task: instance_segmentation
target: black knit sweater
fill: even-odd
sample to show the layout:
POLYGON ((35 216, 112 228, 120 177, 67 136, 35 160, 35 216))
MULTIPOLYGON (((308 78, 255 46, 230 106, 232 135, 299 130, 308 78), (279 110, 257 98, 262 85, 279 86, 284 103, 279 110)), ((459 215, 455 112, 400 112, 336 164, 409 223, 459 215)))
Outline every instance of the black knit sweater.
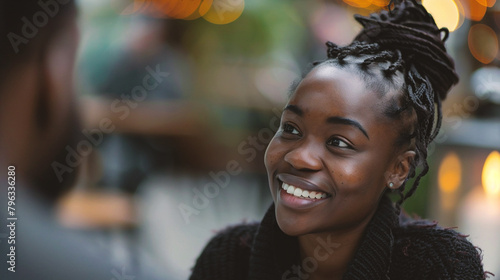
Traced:
MULTIPOLYGON (((416 221, 405 218, 399 219, 389 199, 384 198, 381 202, 378 210, 367 227, 361 244, 342 279, 409 279, 462 279, 466 280, 485 279, 480 254, 473 245, 457 232, 449 229, 443 229, 427 221, 416 221)), ((271 205, 260 224, 245 224, 229 228, 219 233, 211 240, 197 260, 190 280, 226 279, 237 280, 249 279, 253 280, 308 279, 306 266, 300 270, 303 274, 298 274, 294 268, 303 263, 300 258, 297 238, 286 235, 278 227, 275 216, 274 205, 271 205)))

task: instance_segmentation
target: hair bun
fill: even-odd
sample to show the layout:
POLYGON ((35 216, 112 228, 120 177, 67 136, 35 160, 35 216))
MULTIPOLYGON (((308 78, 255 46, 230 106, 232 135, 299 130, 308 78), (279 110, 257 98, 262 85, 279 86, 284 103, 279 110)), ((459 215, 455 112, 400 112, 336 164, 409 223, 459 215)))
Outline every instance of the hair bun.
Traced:
POLYGON ((420 73, 428 78, 435 93, 436 98, 445 99, 450 88, 459 81, 458 76, 455 71, 453 59, 447 54, 444 43, 448 36, 448 29, 444 28, 438 29, 433 18, 422 5, 413 0, 392 0, 388 11, 384 10, 366 17, 365 16, 355 15, 355 19, 364 26, 354 40, 379 44, 382 49, 398 50, 402 53, 403 59, 408 66, 414 65, 420 73), (392 3, 394 3, 394 9, 389 9, 392 3), (444 39, 440 38, 444 31, 444 39))

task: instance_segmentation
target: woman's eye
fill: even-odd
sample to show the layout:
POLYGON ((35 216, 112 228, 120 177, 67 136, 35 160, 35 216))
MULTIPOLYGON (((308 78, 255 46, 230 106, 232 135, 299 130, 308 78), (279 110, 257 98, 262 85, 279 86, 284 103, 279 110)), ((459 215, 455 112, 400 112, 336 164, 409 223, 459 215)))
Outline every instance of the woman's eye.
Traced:
POLYGON ((343 148, 350 148, 350 145, 348 144, 344 141, 338 138, 331 138, 327 143, 328 145, 343 148))
POLYGON ((285 123, 283 126, 283 130, 285 133, 289 133, 295 135, 299 135, 300 133, 295 127, 289 124, 285 123))

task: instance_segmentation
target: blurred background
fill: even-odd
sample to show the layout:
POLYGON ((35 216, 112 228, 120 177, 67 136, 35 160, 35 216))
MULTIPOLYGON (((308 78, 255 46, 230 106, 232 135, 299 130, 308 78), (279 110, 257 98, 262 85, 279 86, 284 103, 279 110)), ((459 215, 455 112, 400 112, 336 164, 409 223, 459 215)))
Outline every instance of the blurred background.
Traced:
MULTIPOLYGON (((81 44, 77 66, 77 89, 87 148, 74 151, 82 171, 76 189, 58 202, 59 219, 66 226, 95 236, 95 242, 107 250, 114 262, 128 267, 151 268, 174 279, 186 279, 199 253, 214 232, 232 224, 259 221, 271 202, 263 161, 264 149, 278 127, 281 110, 286 102, 289 86, 313 60, 325 59, 326 40, 347 45, 361 28, 353 19, 355 13, 366 15, 387 5, 387 0, 332 0, 328 1, 252 0, 157 1, 153 0, 79 0, 81 44)), ((421 183, 417 193, 403 205, 408 213, 439 222, 442 227, 456 227, 483 250, 485 269, 500 275, 500 107, 500 0, 424 0, 423 4, 433 15, 439 27, 448 27, 451 32, 447 45, 449 53, 454 57, 461 80, 443 104, 443 128, 429 152, 430 171, 421 183)))

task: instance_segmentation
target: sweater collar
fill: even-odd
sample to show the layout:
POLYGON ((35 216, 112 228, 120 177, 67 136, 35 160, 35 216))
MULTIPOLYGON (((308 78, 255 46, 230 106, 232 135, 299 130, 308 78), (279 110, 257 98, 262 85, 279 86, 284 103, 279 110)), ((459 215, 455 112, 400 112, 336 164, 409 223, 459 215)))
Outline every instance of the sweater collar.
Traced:
MULTIPOLYGON (((273 203, 266 213, 259 227, 253 243, 250 259, 248 279, 252 280, 257 279, 261 280, 268 279, 295 279, 297 269, 300 263, 300 257, 297 237, 289 236, 282 232, 277 224, 275 214, 275 208, 273 203)), ((390 200, 384 196, 381 201, 377 211, 367 227, 361 243, 343 278, 344 280, 359 279, 388 279, 387 275, 389 270, 392 248, 394 241, 392 230, 398 223, 397 216, 390 200)))

